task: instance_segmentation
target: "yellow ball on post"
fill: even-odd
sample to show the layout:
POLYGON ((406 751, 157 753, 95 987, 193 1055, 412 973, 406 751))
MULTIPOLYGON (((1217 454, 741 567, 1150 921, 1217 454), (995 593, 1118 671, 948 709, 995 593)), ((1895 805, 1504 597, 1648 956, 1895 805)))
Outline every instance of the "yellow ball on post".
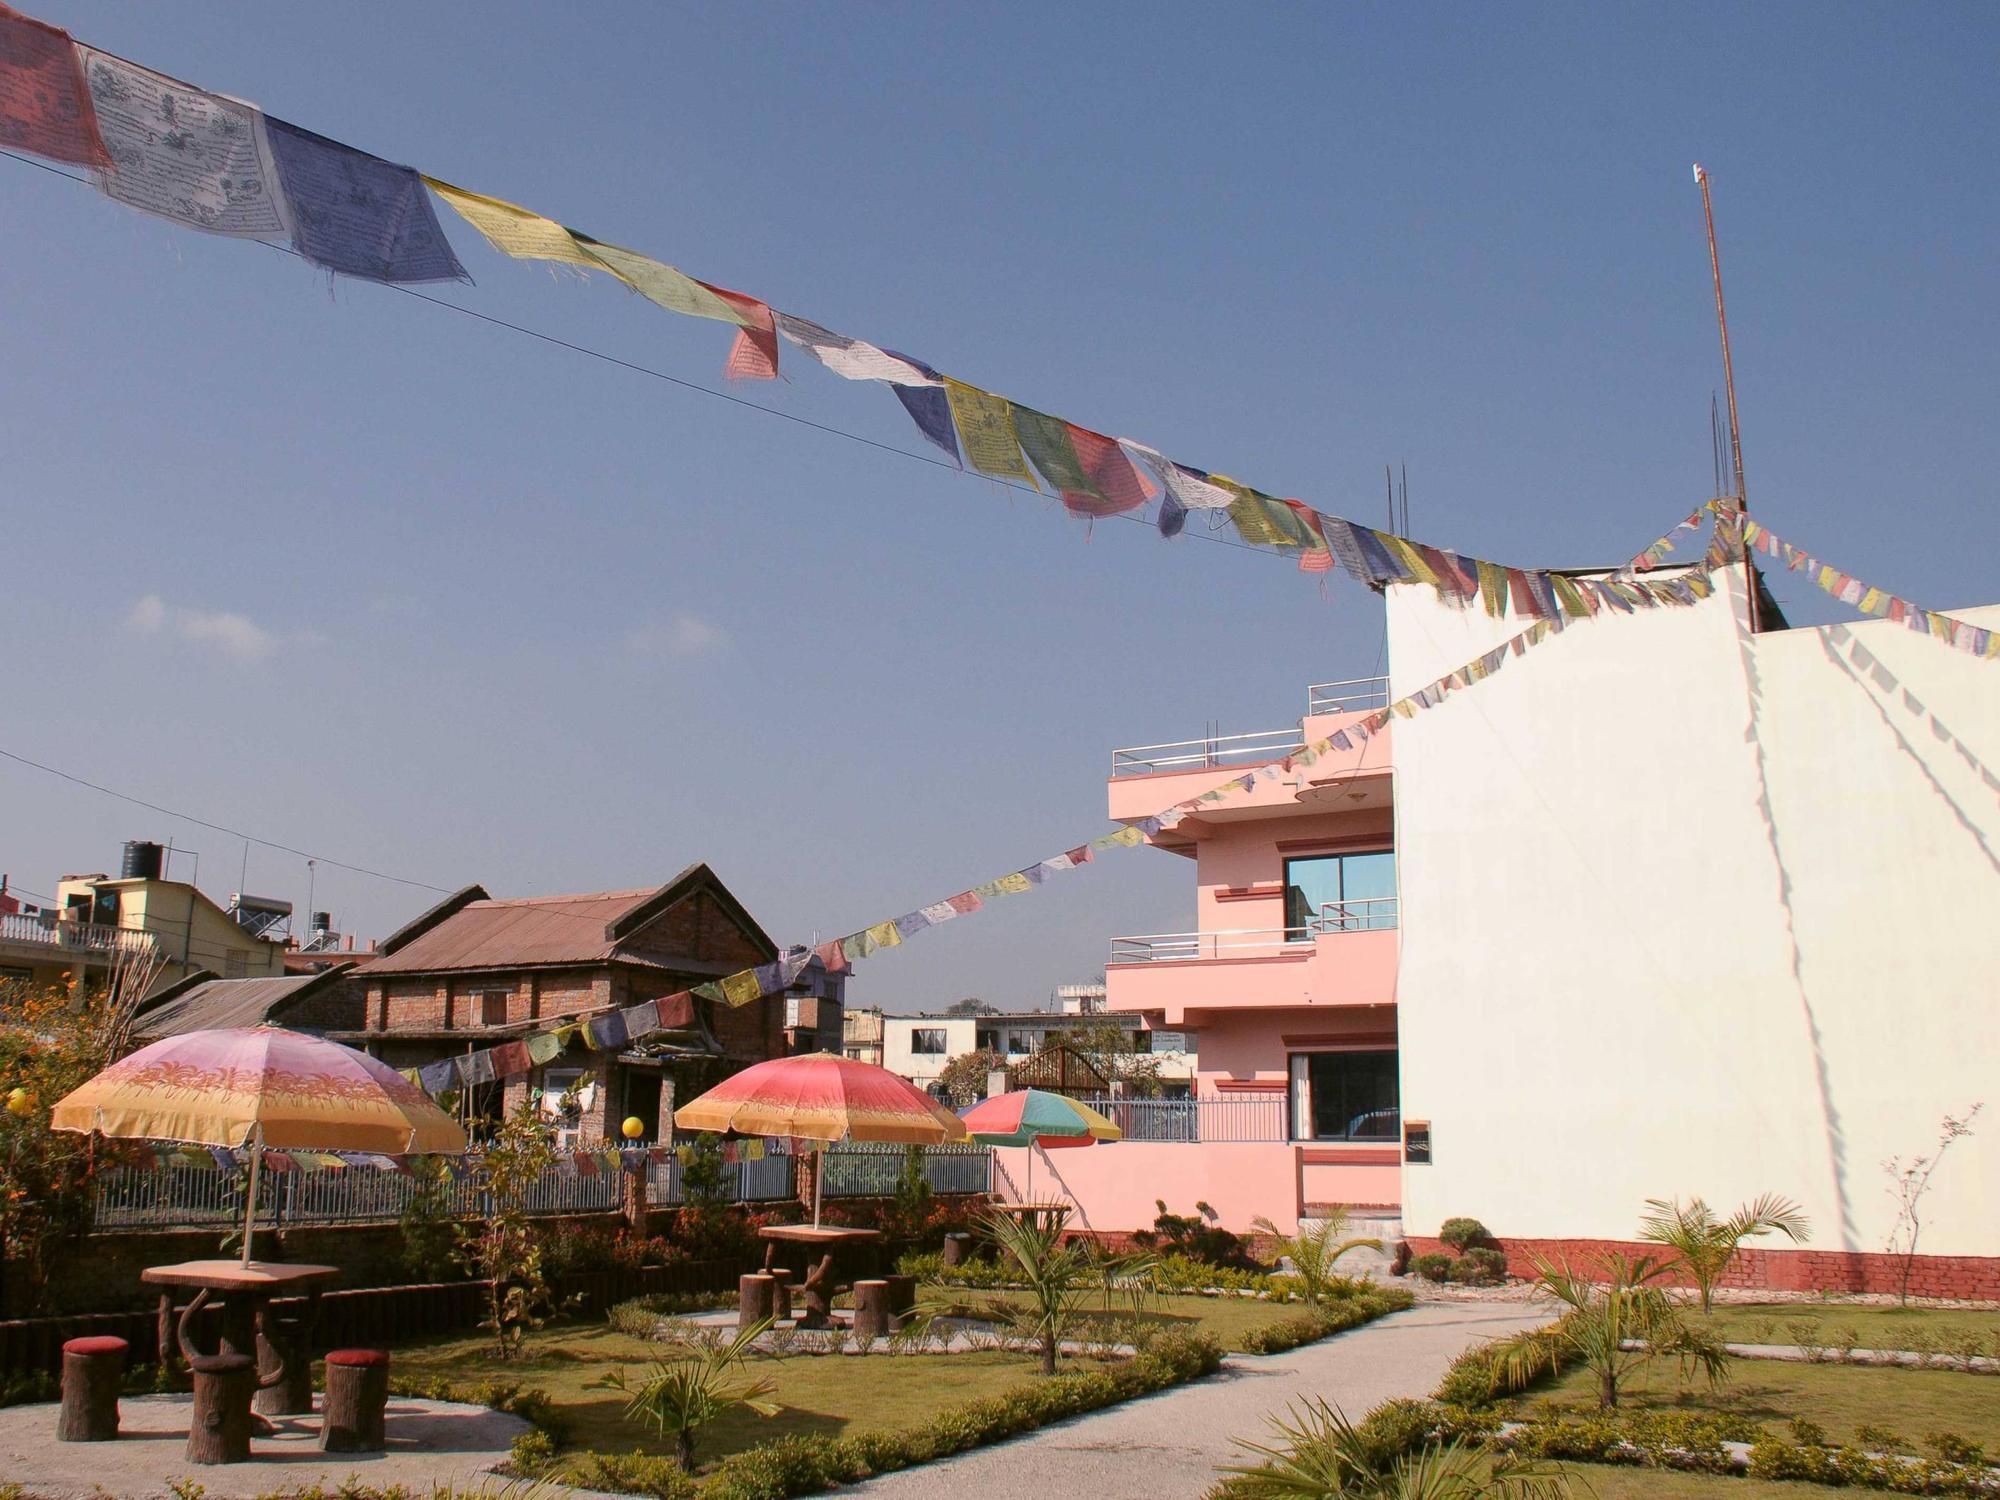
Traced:
POLYGON ((645 1133, 645 1126, 643 1121, 637 1116, 626 1117, 622 1124, 621 1130, 624 1137, 629 1140, 636 1140, 642 1138, 645 1133))
POLYGON ((33 1099, 26 1088, 17 1086, 6 1097, 6 1107, 9 1113, 17 1117, 25 1117, 31 1113, 33 1108, 33 1099))

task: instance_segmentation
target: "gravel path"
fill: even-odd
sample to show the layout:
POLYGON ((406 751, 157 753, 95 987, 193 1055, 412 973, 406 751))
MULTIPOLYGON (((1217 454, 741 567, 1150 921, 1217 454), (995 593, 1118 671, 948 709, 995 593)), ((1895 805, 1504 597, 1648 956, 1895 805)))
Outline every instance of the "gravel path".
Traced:
POLYGON ((1355 1418, 1390 1397, 1428 1395, 1450 1362, 1465 1346, 1547 1321, 1546 1314, 1512 1303, 1428 1303, 1306 1348, 1271 1357, 1232 1356, 1217 1377, 1053 1426, 1009 1442, 862 1484, 847 1492, 877 1499, 975 1493, 983 1500, 1047 1500, 1056 1495, 1090 1495, 1102 1500, 1171 1500, 1198 1497, 1214 1482, 1216 1468, 1243 1458, 1232 1439, 1263 1436, 1266 1416, 1303 1397, 1322 1397, 1355 1418))

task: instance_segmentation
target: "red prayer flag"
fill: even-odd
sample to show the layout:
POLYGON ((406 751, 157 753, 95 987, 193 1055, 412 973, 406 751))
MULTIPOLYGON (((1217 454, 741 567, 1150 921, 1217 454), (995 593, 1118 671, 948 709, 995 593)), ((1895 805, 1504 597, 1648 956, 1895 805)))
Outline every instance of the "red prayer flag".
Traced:
POLYGON ((981 910, 984 903, 977 894, 967 891, 948 898, 948 904, 956 911, 962 914, 969 914, 981 910))
POLYGON ((689 991, 680 991, 659 998, 656 1003, 658 1014, 658 1024, 663 1029, 683 1029, 691 1027, 694 1021, 694 1009, 692 996, 689 991))
POLYGON ((748 320, 748 325, 739 328, 724 368, 724 377, 732 379, 775 379, 778 373, 778 337, 771 308, 759 298, 700 282, 748 320))
POLYGON ((814 954, 825 966, 829 974, 839 974, 851 971, 851 963, 847 958, 841 941, 835 940, 820 945, 814 949, 814 954))
POLYGON ((1065 506, 1074 514, 1094 516, 1117 514, 1137 508, 1152 496, 1147 483, 1126 456, 1116 439, 1065 422, 1065 428, 1074 448, 1080 465, 1097 490, 1096 494, 1063 491, 1062 496, 1065 506))
POLYGON ((79 165, 108 169, 112 164, 99 129, 75 44, 67 32, 25 16, 0 2, 0 145, 79 165))

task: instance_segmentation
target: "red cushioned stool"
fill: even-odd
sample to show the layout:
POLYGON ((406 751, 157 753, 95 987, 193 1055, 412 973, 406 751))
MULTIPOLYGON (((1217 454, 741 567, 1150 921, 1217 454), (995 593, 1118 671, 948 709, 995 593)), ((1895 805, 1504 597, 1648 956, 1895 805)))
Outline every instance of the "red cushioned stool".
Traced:
POLYGON ((63 1346, 60 1410, 56 1434, 58 1441, 85 1442, 115 1440, 119 1433, 119 1396, 128 1344, 122 1337, 101 1336, 70 1339, 63 1346))
POLYGON ((388 1392, 389 1354, 382 1350, 350 1349, 331 1351, 326 1357, 326 1379, 319 1447, 322 1451, 350 1453, 383 1451, 385 1444, 385 1411, 388 1392))

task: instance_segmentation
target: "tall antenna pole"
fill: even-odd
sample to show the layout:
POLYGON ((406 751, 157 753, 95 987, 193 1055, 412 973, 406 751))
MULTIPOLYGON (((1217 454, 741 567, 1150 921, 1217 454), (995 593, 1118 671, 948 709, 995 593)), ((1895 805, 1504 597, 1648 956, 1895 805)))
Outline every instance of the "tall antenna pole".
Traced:
MULTIPOLYGON (((1692 171, 1702 194, 1723 362, 1736 502, 1740 510, 1747 514, 1747 499, 1741 450, 1735 387, 1708 173, 1696 162, 1692 171)), ((1752 634, 1758 630, 1760 621, 1755 571, 1746 545, 1744 557, 1749 625, 1752 634)))

